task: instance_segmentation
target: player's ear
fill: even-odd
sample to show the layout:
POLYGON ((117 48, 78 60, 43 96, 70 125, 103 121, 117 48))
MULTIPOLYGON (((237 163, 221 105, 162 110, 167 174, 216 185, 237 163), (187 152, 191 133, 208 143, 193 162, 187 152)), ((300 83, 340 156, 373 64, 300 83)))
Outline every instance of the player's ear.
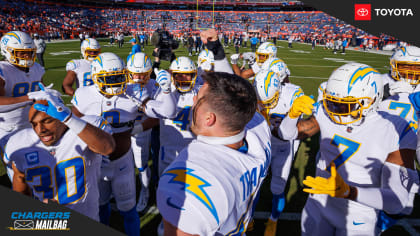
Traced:
POLYGON ((212 112, 207 112, 205 118, 205 122, 206 126, 210 127, 211 126, 215 125, 217 119, 216 118, 216 114, 212 112))

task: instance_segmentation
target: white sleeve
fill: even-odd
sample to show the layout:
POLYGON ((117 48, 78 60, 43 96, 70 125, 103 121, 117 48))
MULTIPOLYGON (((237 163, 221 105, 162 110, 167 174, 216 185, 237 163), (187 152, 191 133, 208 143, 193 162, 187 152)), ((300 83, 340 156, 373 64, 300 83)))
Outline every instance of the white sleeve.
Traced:
POLYGON ((157 95, 154 100, 150 100, 146 103, 144 111, 144 113, 148 116, 152 118, 174 118, 176 115, 176 99, 173 92, 167 93, 161 92, 161 90, 159 90, 157 95))
POLYGON ((77 67, 76 62, 74 60, 70 60, 66 65, 66 71, 74 71, 77 67))
POLYGON ((214 71, 217 72, 225 72, 231 74, 233 74, 234 73, 230 64, 226 57, 224 59, 220 60, 215 60, 214 67, 214 71))
POLYGON ((389 162, 385 162, 382 169, 381 184, 381 188, 369 188, 357 187, 358 194, 356 201, 373 208, 383 210, 390 214, 398 214, 408 205, 409 195, 410 191, 417 191, 416 186, 418 186, 418 175, 416 171, 389 162))
POLYGON ((26 105, 31 105, 32 103, 32 101, 26 101, 24 102, 19 103, 4 105, 0 105, 0 113, 3 113, 15 110, 21 107, 28 106, 26 105))

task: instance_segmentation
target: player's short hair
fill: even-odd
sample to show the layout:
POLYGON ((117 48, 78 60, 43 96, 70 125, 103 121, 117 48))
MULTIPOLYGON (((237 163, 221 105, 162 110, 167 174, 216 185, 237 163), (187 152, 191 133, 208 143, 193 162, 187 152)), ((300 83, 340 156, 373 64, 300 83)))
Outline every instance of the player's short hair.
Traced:
POLYGON ((208 84, 207 94, 203 95, 206 97, 206 102, 215 113, 222 118, 224 127, 230 132, 243 130, 246 124, 251 120, 255 113, 257 108, 257 98, 256 93, 251 84, 244 79, 236 75, 222 72, 209 72, 202 75, 203 80, 208 84))

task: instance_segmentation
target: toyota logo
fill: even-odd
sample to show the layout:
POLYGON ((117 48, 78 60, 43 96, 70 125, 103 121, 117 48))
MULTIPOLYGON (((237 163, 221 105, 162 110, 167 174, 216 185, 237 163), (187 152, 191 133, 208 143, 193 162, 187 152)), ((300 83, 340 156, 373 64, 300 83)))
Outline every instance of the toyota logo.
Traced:
POLYGON ((356 13, 357 13, 358 16, 367 16, 369 13, 368 9, 364 8, 359 8, 361 9, 358 9, 356 13))

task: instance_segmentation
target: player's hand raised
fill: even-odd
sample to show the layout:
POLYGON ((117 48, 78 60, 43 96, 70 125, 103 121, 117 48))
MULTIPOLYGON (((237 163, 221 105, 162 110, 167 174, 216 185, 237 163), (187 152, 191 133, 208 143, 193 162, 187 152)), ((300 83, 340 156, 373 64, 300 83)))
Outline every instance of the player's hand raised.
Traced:
POLYGON ((159 70, 156 68, 155 67, 154 71, 156 75, 156 81, 164 92, 168 94, 171 90, 171 76, 169 72, 165 70, 159 70))
POLYGON ((328 178, 318 177, 320 176, 314 178, 308 175, 303 182, 303 184, 310 188, 304 188, 303 191, 308 193, 317 194, 327 194, 331 196, 331 197, 346 198, 350 195, 350 186, 343 180, 341 176, 337 173, 335 164, 332 162, 330 171, 332 175, 328 178))
POLYGON ((299 117, 302 113, 309 115, 313 114, 312 113, 313 105, 315 102, 312 98, 306 95, 304 95, 295 99, 295 100, 292 105, 292 106, 289 111, 288 116, 293 119, 295 119, 299 117))

